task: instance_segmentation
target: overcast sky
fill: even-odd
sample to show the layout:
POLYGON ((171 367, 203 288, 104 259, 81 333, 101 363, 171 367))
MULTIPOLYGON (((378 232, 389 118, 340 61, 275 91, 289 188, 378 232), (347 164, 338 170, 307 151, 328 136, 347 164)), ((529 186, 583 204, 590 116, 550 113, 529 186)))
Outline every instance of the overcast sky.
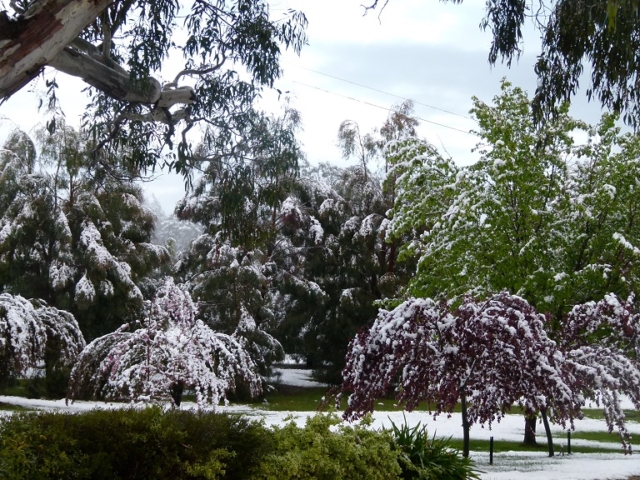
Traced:
MULTIPOLYGON (((358 122, 362 132, 367 132, 383 123, 388 114, 387 109, 409 97, 416 102, 415 114, 423 120, 419 133, 440 148, 444 147, 458 163, 469 164, 477 159, 471 152, 478 138, 466 132, 474 129, 474 122, 467 117, 473 95, 488 103, 499 91, 500 79, 504 77, 533 94, 536 84, 533 66, 539 47, 539 34, 532 28, 525 31, 524 54, 510 69, 501 65, 491 67, 487 61, 491 35, 479 29, 485 6, 484 0, 468 0, 459 5, 428 0, 391 0, 378 19, 378 11, 363 16, 362 0, 272 0, 272 14, 277 18, 290 8, 304 11, 309 21, 309 42, 299 57, 288 51, 283 58, 284 76, 275 84, 278 89, 289 92, 293 104, 302 114, 304 130, 300 136, 309 161, 315 163, 322 161, 345 164, 336 145, 337 130, 342 121, 348 119, 358 122)), ((38 92, 28 87, 0 107, 0 116, 11 120, 0 123, 0 132, 6 132, 15 124, 28 132, 37 121, 38 92)), ((82 91, 84 83, 60 73, 56 75, 60 89, 59 94, 68 122, 78 125, 86 101, 82 91)), ((179 177, 164 175, 147 185, 147 193, 156 195, 166 212, 171 211, 176 201, 184 195, 183 183, 179 177)), ((572 109, 573 116, 596 123, 601 111, 598 104, 588 104, 584 98, 577 98, 572 109)), ((260 106, 275 113, 281 108, 275 92, 266 92, 260 106)), ((173 70, 162 74, 165 80, 173 77, 173 70)))

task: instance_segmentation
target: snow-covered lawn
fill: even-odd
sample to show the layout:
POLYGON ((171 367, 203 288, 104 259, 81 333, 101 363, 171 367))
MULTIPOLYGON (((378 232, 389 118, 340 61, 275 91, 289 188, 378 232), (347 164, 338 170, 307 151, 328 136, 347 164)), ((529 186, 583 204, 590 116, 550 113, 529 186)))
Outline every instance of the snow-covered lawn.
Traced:
MULTIPOLYGON (((613 435, 611 444, 572 438, 572 445, 577 445, 612 448, 612 454, 576 454, 549 459, 544 452, 507 452, 494 454, 494 466, 489 466, 489 452, 472 452, 472 457, 481 471, 483 480, 604 480, 623 479, 633 475, 640 475, 640 447, 636 448, 637 454, 626 456, 619 454, 621 450, 613 435)), ((38 409, 47 409, 76 412, 99 408, 121 408, 124 404, 79 401, 68 405, 64 401, 36 400, 17 397, 0 396, 0 402, 38 409)), ((501 422, 489 428, 473 427, 471 431, 471 446, 473 450, 473 440, 489 439, 492 435, 495 440, 520 441, 523 436, 524 421, 521 415, 507 415, 501 422)), ((301 425, 316 412, 280 412, 268 411, 244 405, 217 406, 217 411, 244 414, 264 420, 266 425, 279 425, 290 419, 301 425)), ((435 433, 439 436, 462 438, 461 415, 455 414, 448 418, 441 416, 435 420, 423 412, 405 413, 408 424, 414 425, 419 422, 426 423, 430 434, 435 433)), ((280 381, 289 385, 308 386, 320 386, 310 378, 307 371, 292 369, 281 370, 280 381)), ((373 428, 391 427, 390 420, 399 425, 404 422, 403 412, 376 412, 373 416, 373 428)), ((576 423, 576 432, 607 431, 603 420, 585 419, 576 423)), ((640 438, 640 423, 629 422, 629 430, 636 438, 640 438)), ((195 404, 184 402, 182 408, 195 408, 195 404)), ((560 428, 553 426, 554 432, 563 432, 560 428)), ((542 435, 539 441, 545 441, 542 435)))

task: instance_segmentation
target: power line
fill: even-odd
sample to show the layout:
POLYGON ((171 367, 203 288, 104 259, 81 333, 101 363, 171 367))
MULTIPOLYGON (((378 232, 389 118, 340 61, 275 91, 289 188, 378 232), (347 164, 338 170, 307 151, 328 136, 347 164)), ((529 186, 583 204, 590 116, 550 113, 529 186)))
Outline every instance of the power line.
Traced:
POLYGON ((472 118, 468 116, 460 114, 438 107, 404 97, 372 87, 365 85, 329 74, 290 63, 286 62, 293 67, 309 71, 321 75, 370 90, 403 100, 409 100, 416 104, 421 105, 436 110, 463 118, 472 120, 472 118))
MULTIPOLYGON (((395 112, 392 109, 375 104, 370 102, 355 98, 335 92, 330 91, 322 88, 310 85, 297 81, 293 81, 293 83, 299 84, 309 88, 315 89, 320 91, 345 98, 354 101, 361 103, 390 112, 395 112)), ((421 121, 431 124, 463 133, 470 135, 477 136, 477 135, 471 132, 447 125, 419 117, 413 117, 421 121)))

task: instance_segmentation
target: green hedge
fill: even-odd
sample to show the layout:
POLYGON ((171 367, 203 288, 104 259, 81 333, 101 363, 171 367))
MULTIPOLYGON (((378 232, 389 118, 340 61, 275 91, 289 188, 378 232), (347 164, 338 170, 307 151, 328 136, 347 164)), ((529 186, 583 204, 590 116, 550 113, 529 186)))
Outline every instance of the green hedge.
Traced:
MULTIPOLYGON (((110 411, 97 410, 76 414, 54 413, 17 413, 0 421, 0 478, 10 480, 63 480, 67 479, 116 480, 208 479, 305 480, 381 480, 407 478, 434 478, 420 468, 408 477, 406 445, 400 445, 390 432, 376 432, 361 426, 348 427, 341 424, 335 415, 318 415, 309 419, 303 429, 292 423, 271 429, 244 417, 212 413, 196 413, 176 410, 164 411, 157 406, 141 410, 129 409, 110 411)), ((438 477, 444 470, 438 469, 438 477)))
POLYGON ((110 411, 96 410, 80 414, 46 413, 24 413, 16 414, 0 423, 0 478, 16 480, 90 479, 94 480, 143 479, 249 479, 259 469, 263 457, 271 450, 273 434, 259 424, 241 417, 207 413, 195 413, 175 410, 164 412, 158 406, 141 410, 129 409, 110 411))

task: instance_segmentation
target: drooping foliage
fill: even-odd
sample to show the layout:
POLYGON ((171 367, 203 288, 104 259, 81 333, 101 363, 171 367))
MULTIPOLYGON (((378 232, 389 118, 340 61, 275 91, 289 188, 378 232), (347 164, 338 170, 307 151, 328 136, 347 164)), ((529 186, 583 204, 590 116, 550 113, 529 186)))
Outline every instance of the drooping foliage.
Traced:
MULTIPOLYGON (((499 60, 510 64, 524 52, 523 33, 529 21, 540 34, 542 41, 542 51, 538 56, 534 69, 539 81, 533 103, 533 112, 539 121, 557 114, 558 108, 579 92, 584 73, 589 72, 591 83, 587 86, 586 95, 591 100, 595 98, 608 110, 623 116, 625 122, 636 128, 640 122, 640 99, 636 85, 640 71, 638 10, 636 2, 623 0, 597 0, 589 2, 577 2, 573 0, 559 0, 554 2, 513 0, 491 0, 486 3, 486 14, 479 25, 484 30, 490 29, 492 37, 488 58, 489 64, 495 64, 499 60)), ((366 10, 386 7, 391 0, 372 0, 365 6, 366 10)), ((449 0, 453 3, 462 3, 462 0, 449 0)))
POLYGON ((45 139, 38 157, 31 153, 27 161, 19 156, 27 151, 35 152, 35 146, 25 134, 17 133, 10 138, 3 154, 0 175, 0 208, 2 212, 0 235, 0 289, 31 298, 39 298, 56 307, 73 313, 88 339, 113 330, 140 312, 144 295, 151 295, 155 287, 152 279, 158 269, 170 259, 167 250, 149 243, 154 226, 154 217, 143 205, 141 188, 131 181, 131 173, 104 167, 101 161, 88 155, 89 147, 82 135, 69 128, 64 128, 45 139))
POLYGON ((587 396, 603 407, 604 415, 610 431, 616 428, 624 443, 631 438, 625 424, 625 415, 621 407, 620 396, 623 392, 633 403, 636 409, 640 409, 640 363, 637 356, 640 351, 640 315, 633 295, 624 301, 611 293, 599 301, 576 305, 567 315, 560 344, 567 353, 567 360, 572 364, 580 387, 587 396))
POLYGON ((227 392, 234 391, 238 382, 242 382, 253 396, 261 392, 262 384, 256 366, 241 345, 233 337, 212 330, 196 317, 197 309, 188 293, 178 288, 169 277, 158 291, 141 320, 136 324, 126 324, 116 331, 92 341, 82 353, 72 371, 68 397, 72 399, 88 397, 138 402, 161 401, 170 400, 179 406, 184 389, 194 389, 199 407, 208 404, 217 405, 226 398, 227 392))
POLYGON ((436 414, 452 412, 458 401, 462 402, 465 444, 464 451, 468 456, 469 427, 474 424, 490 424, 501 419, 513 405, 518 404, 527 411, 551 411, 556 422, 564 423, 576 417, 584 400, 580 391, 575 389, 574 375, 554 341, 549 339, 545 330, 546 319, 523 299, 504 292, 479 301, 467 296, 456 309, 443 300, 436 302, 430 299, 409 299, 391 311, 381 310, 371 329, 360 332, 350 343, 344 375, 343 391, 352 392, 344 415, 346 419, 353 419, 373 410, 376 400, 387 394, 394 384, 398 398, 409 411, 424 401, 436 414))
POLYGON ((20 296, 0 292, 0 385, 9 379, 32 374, 44 368, 49 372, 57 368, 70 368, 86 344, 76 321, 71 314, 46 305, 44 302, 36 300, 31 302, 20 296))

